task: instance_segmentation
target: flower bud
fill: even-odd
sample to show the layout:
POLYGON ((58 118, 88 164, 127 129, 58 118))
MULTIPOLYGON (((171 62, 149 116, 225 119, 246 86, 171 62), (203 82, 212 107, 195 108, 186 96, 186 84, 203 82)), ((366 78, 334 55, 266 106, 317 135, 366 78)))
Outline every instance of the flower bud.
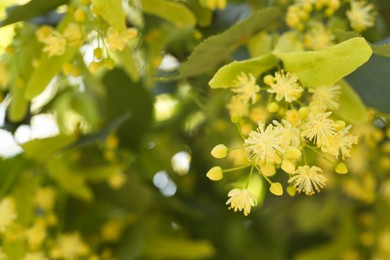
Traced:
POLYGON ((285 154, 284 154, 287 159, 291 159, 295 160, 301 157, 302 156, 302 152, 296 147, 292 146, 290 146, 286 148, 285 154))
POLYGON ((335 168, 335 172, 339 174, 344 174, 348 173, 348 169, 345 163, 343 162, 341 162, 337 164, 335 168))
POLYGON ((286 189, 287 193, 292 197, 295 196, 296 192, 296 188, 293 186, 288 186, 286 189))
POLYGON ((220 144, 216 146, 212 149, 211 154, 214 157, 219 159, 221 158, 225 158, 227 156, 228 150, 226 146, 222 144, 220 144))
POLYGON ((281 166, 281 169, 287 173, 292 174, 295 172, 295 164, 291 161, 292 160, 284 159, 281 166))
POLYGON ((273 194, 277 196, 279 196, 283 195, 283 189, 282 185, 278 182, 274 182, 276 183, 272 183, 269 189, 269 191, 273 194))
POLYGON ((272 75, 268 75, 266 76, 265 76, 263 80, 265 84, 270 85, 273 83, 274 83, 274 77, 272 75))
POLYGON ((275 175, 276 171, 274 164, 270 163, 266 163, 268 164, 261 165, 260 168, 262 174, 268 177, 270 177, 274 175, 275 175))
POLYGON ((208 171, 206 175, 210 180, 214 181, 218 181, 222 179, 223 178, 223 174, 222 169, 220 166, 215 166, 213 167, 208 171))
POLYGON ((273 113, 277 112, 279 110, 279 106, 277 102, 273 102, 269 104, 268 104, 267 108, 268 112, 273 113))

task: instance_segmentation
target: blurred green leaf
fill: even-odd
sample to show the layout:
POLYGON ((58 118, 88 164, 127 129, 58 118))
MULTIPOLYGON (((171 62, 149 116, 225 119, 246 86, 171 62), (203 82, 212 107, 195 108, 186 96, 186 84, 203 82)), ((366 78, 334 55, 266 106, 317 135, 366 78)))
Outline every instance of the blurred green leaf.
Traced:
POLYGON ((58 136, 42 139, 36 139, 22 144, 22 148, 24 149, 24 153, 26 157, 40 161, 45 161, 56 152, 73 142, 75 140, 75 136, 59 135, 58 136))
POLYGON ((142 7, 144 12, 150 14, 158 16, 171 22, 177 26, 180 27, 194 26, 196 23, 196 19, 193 13, 184 5, 180 3, 171 1, 161 0, 141 0, 142 7))
POLYGON ((132 149, 136 149, 140 143, 144 134, 147 133, 151 123, 153 114, 153 100, 151 95, 140 82, 136 83, 132 82, 125 72, 120 69, 115 69, 106 73, 103 78, 103 82, 106 87, 107 95, 107 116, 108 120, 113 120, 126 114, 131 115, 131 118, 122 124, 117 133, 119 137, 121 146, 127 147, 132 149))
POLYGON ((97 7, 99 15, 101 15, 108 23, 109 24, 115 28, 120 32, 126 30, 125 17, 125 13, 124 13, 121 0, 92 0, 92 3, 97 7))
POLYGON ((88 186, 84 178, 80 174, 74 173, 70 167, 64 159, 64 158, 59 157, 53 159, 48 163, 47 167, 49 176, 66 192, 70 195, 75 197, 86 201, 90 201, 93 199, 93 195, 92 191, 88 186))
POLYGON ((368 117, 367 109, 357 93, 353 89, 346 81, 342 80, 336 84, 341 86, 340 107, 334 113, 339 117, 347 122, 352 123, 362 123, 367 121, 368 117))
POLYGON ((134 82, 138 81, 139 79, 139 75, 136 63, 130 50, 128 47, 125 47, 122 51, 118 52, 118 57, 122 63, 125 70, 134 82))
POLYGON ((390 113, 390 105, 389 101, 390 93, 389 79, 390 71, 390 59, 388 58, 373 55, 368 62, 359 68, 352 74, 346 77, 346 79, 349 83, 359 95, 363 101, 367 106, 376 108, 385 113, 390 113))
POLYGON ((356 37, 343 42, 320 51, 294 52, 277 54, 283 62, 286 70, 293 73, 296 73, 300 81, 307 86, 314 87, 333 84, 347 75, 351 73, 366 62, 367 62, 372 53, 371 48, 364 38, 356 37))
POLYGON ((17 83, 13 82, 11 90, 12 92, 12 99, 10 104, 7 110, 8 117, 11 122, 19 122, 23 120, 25 118, 29 111, 29 102, 24 96, 24 87, 18 86, 17 83))
POLYGON ((268 70, 277 65, 278 59, 272 54, 262 56, 242 61, 234 61, 220 68, 216 73, 209 83, 211 88, 226 88, 234 86, 238 76, 242 73, 251 74, 256 78, 264 72, 268 70))
POLYGON ((246 42, 251 35, 274 24, 280 15, 278 8, 268 8, 256 12, 245 20, 234 25, 222 33, 208 38, 197 47, 188 58, 187 62, 183 64, 180 70, 181 77, 190 77, 202 74, 213 70, 238 47, 246 42))
POLYGON ((273 46, 274 37, 266 32, 263 32, 263 31, 250 38, 247 45, 251 57, 255 57, 267 54, 271 52, 273 47, 272 44, 273 46))
POLYGON ((304 49, 303 43, 301 41, 297 32, 293 31, 289 31, 289 32, 284 33, 278 38, 277 43, 273 51, 273 53, 277 54, 278 53, 284 53, 296 51, 303 51, 304 49))
POLYGON ((54 9, 59 6, 66 4, 70 1, 68 0, 49 0, 51 1, 43 0, 33 0, 24 5, 18 6, 13 7, 10 11, 6 19, 1 22, 0 26, 5 26, 14 23, 22 21, 26 21, 37 16, 42 15, 54 9))
POLYGON ((214 255, 215 253, 214 247, 207 241, 195 241, 187 239, 181 238, 176 238, 165 236, 152 236, 148 241, 144 249, 143 256, 147 258, 151 258, 170 259, 174 258, 179 259, 197 259, 210 257, 214 255))

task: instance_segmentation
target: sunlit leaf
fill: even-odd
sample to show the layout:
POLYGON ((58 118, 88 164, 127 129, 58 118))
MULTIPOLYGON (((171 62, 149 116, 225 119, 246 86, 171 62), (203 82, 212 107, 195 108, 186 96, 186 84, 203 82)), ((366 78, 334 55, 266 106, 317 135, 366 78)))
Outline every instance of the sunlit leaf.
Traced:
POLYGON ((139 80, 139 75, 136 63, 130 50, 127 47, 118 53, 118 57, 122 63, 125 70, 131 78, 135 82, 139 80))
POLYGON ((22 144, 23 150, 24 148, 24 153, 26 157, 40 161, 46 160, 56 152, 73 142, 75 140, 75 136, 58 135, 58 136, 41 139, 36 139, 22 144))
POLYGON ((125 19, 125 14, 122 7, 122 1, 120 0, 109 0, 111 1, 103 0, 92 0, 92 2, 97 8, 99 15, 101 15, 111 26, 115 27, 118 31, 122 31, 126 30, 125 19))
POLYGON ((68 0, 49 0, 51 1, 43 0, 33 0, 24 5, 16 6, 10 10, 10 12, 5 20, 0 23, 0 26, 3 26, 22 21, 26 21, 37 16, 42 15, 54 9, 59 6, 66 4, 70 1, 68 0))
POLYGON ((158 16, 171 22, 179 27, 193 26, 196 24, 196 20, 194 14, 184 5, 180 3, 171 1, 163 0, 141 0, 142 7, 144 12, 150 14, 158 16))
POLYGON ((234 82, 237 80, 237 76, 243 72, 252 74, 256 78, 261 74, 266 71, 277 65, 278 59, 272 54, 262 56, 242 61, 234 61, 220 68, 214 76, 209 83, 210 87, 215 88, 225 88, 229 87, 234 86, 234 82))
POLYGON ((357 94, 353 89, 346 81, 342 80, 336 84, 341 86, 340 106, 339 109, 335 111, 336 115, 347 122, 352 123, 361 123, 366 122, 367 118, 367 111, 365 105, 357 94))
POLYGON ((278 9, 274 8, 268 8, 256 12, 247 19, 234 25, 222 33, 208 38, 197 47, 191 54, 186 63, 181 67, 180 72, 182 77, 189 77, 199 75, 213 70, 238 47, 246 42, 251 35, 274 24, 280 15, 278 9))
POLYGON ((283 53, 279 53, 277 54, 283 62, 285 69, 290 72, 296 73, 303 84, 311 87, 315 87, 323 85, 331 85, 342 78, 351 73, 366 62, 371 57, 372 51, 368 43, 362 38, 357 37, 348 40, 320 51, 297 52, 283 53))

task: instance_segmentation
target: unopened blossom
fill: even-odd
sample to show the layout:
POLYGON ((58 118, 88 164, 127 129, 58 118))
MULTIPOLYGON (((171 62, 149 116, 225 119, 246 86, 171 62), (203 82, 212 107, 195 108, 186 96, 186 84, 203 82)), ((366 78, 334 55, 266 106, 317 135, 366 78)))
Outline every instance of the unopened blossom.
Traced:
POLYGON ((353 29, 358 32, 361 32, 365 30, 370 27, 374 26, 376 14, 374 10, 374 6, 363 1, 351 0, 350 4, 351 9, 346 12, 346 14, 352 28, 353 29))
POLYGON ((226 202, 226 206, 230 204, 229 209, 233 209, 235 212, 238 211, 243 211, 244 215, 246 216, 250 213, 251 209, 251 207, 255 206, 257 204, 257 200, 255 195, 250 192, 246 189, 240 189, 236 188, 232 190, 228 193, 229 200, 226 202))
POLYGON ((235 82, 235 85, 231 90, 245 103, 250 102, 253 104, 256 102, 256 98, 257 94, 260 90, 260 88, 256 83, 256 79, 253 75, 249 73, 247 74, 243 72, 241 74, 237 76, 237 78, 235 82))
POLYGON ((283 130, 279 126, 275 126, 270 123, 266 128, 263 122, 259 121, 257 131, 251 131, 247 139, 245 139, 245 149, 249 152, 251 161, 256 164, 280 161, 280 156, 276 153, 283 153, 285 149, 284 144, 285 143, 283 130))
POLYGON ((320 189, 324 187, 326 182, 326 178, 322 174, 322 169, 315 166, 311 166, 305 165, 303 166, 299 166, 292 176, 288 182, 292 184, 298 192, 303 192, 307 195, 314 195, 315 191, 320 192, 320 189))
POLYGON ((69 46, 77 46, 82 44, 84 40, 85 36, 85 30, 83 26, 75 23, 70 23, 64 30, 63 34, 69 46))
POLYGON ((271 88, 267 90, 267 92, 276 94, 275 100, 280 102, 283 98, 286 102, 291 102, 296 100, 300 97, 303 90, 303 89, 298 82, 298 77, 294 74, 281 70, 281 71, 275 73, 275 76, 273 81, 270 85, 271 88))
POLYGON ((44 42, 44 40, 50 36, 54 31, 54 28, 50 26, 46 25, 42 25, 44 26, 40 26, 35 32, 35 35, 38 41, 40 42, 44 42))

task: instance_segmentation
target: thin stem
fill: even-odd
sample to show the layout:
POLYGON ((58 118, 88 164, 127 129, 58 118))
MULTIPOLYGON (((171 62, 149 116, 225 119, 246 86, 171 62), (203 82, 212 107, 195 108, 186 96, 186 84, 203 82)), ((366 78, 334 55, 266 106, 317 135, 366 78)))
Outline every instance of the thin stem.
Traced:
POLYGON ((236 171, 247 168, 248 167, 252 165, 251 163, 249 164, 247 164, 245 165, 232 168, 226 169, 223 170, 223 173, 226 173, 236 171))
POLYGON ((325 159, 328 163, 333 164, 335 163, 332 161, 323 154, 318 151, 310 146, 307 145, 303 146, 308 148, 324 159, 325 159))
POLYGON ((239 123, 236 123, 237 128, 240 135, 243 139, 246 139, 241 130, 239 123))
POLYGON ((256 165, 252 165, 248 178, 246 184, 245 188, 248 188, 250 180, 252 176, 255 166, 256 165))
POLYGON ((273 182, 266 176, 262 173, 260 169, 256 166, 256 168, 259 172, 262 177, 263 177, 271 186, 273 182))

